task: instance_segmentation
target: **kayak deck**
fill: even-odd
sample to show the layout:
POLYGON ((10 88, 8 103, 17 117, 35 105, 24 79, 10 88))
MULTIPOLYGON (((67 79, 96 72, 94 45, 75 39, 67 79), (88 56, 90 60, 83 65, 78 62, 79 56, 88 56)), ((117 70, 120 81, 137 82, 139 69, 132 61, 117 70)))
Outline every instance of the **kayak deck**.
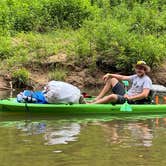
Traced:
POLYGON ((131 105, 132 109, 132 112, 120 111, 120 109, 122 105, 102 104, 71 104, 73 105, 65 104, 43 104, 23 103, 19 103, 13 98, 10 99, 6 100, 0 100, 0 112, 7 111, 14 112, 18 112, 22 111, 27 112, 38 112, 42 113, 42 112, 46 113, 47 112, 52 112, 58 114, 112 114, 153 114, 166 113, 166 104, 158 105, 150 104, 144 105, 146 104, 138 105, 131 105))

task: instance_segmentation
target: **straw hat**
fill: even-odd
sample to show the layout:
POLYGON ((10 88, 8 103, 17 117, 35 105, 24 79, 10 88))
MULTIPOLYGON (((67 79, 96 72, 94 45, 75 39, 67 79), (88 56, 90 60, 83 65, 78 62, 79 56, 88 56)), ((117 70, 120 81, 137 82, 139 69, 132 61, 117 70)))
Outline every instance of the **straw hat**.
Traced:
POLYGON ((136 65, 135 64, 135 68, 140 67, 144 67, 146 72, 149 73, 151 70, 151 68, 147 65, 145 61, 138 61, 136 65))

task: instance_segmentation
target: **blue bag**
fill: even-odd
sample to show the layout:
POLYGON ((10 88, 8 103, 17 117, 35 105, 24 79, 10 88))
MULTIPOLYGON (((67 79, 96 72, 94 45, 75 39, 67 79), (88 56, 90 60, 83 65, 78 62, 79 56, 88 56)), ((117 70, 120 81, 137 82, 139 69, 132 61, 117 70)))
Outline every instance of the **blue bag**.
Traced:
POLYGON ((47 102, 45 99, 43 92, 39 91, 34 91, 36 92, 28 90, 24 90, 24 91, 18 94, 17 97, 17 102, 24 103, 37 103, 46 104, 47 102))

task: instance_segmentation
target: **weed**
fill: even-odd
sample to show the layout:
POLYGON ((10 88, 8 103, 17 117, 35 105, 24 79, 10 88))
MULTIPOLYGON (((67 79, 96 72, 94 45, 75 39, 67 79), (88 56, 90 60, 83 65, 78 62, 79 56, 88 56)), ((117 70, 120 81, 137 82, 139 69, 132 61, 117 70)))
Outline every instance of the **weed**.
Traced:
POLYGON ((12 78, 13 86, 17 88, 21 88, 28 84, 29 81, 30 73, 24 68, 16 70, 15 70, 12 75, 12 78))
POLYGON ((62 69, 57 69, 55 70, 54 70, 50 72, 49 71, 48 77, 51 82, 51 80, 64 81, 67 75, 67 74, 66 70, 62 69))

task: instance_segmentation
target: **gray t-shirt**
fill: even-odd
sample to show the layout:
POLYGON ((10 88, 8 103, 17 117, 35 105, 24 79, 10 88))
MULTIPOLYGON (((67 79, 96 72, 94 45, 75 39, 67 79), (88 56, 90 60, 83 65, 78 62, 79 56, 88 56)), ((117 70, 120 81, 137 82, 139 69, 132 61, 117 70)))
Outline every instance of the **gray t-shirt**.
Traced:
POLYGON ((152 82, 150 78, 146 75, 145 75, 142 77, 140 77, 136 75, 132 75, 131 77, 130 75, 130 81, 132 85, 128 92, 129 97, 130 96, 137 95, 143 92, 143 89, 152 89, 152 82))

